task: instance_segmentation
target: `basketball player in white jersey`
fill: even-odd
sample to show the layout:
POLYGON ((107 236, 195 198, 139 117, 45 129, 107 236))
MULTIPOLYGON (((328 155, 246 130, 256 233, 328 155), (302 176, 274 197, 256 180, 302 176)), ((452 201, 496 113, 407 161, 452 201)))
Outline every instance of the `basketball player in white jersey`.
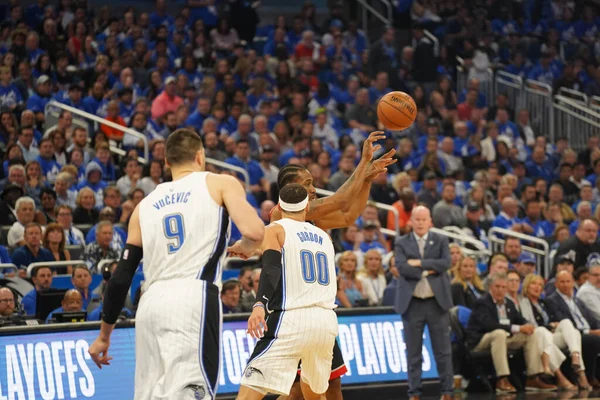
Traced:
POLYGON ((255 304, 248 322, 248 332, 255 338, 261 338, 257 343, 245 369, 237 400, 260 400, 268 393, 289 394, 297 373, 298 362, 302 361, 301 386, 304 398, 308 400, 325 399, 333 353, 333 347, 338 331, 337 317, 334 311, 336 293, 334 249, 330 238, 325 231, 305 221, 309 202, 308 194, 305 188, 298 184, 290 184, 281 189, 279 203, 284 218, 267 226, 262 249, 262 271, 255 304), (266 313, 270 314, 265 322, 266 313))
POLYGON ((221 269, 229 234, 230 216, 243 234, 240 252, 249 253, 261 245, 264 235, 264 225, 251 205, 247 203, 245 191, 235 177, 224 175, 216 175, 204 171, 205 157, 201 139, 195 131, 188 129, 178 129, 170 135, 166 144, 166 163, 171 169, 173 181, 162 183, 135 208, 130 221, 127 243, 115 272, 109 281, 106 289, 100 334, 89 350, 94 362, 101 368, 109 363, 108 351, 111 333, 143 254, 145 282, 136 318, 136 355, 135 400, 158 399, 214 399, 216 390, 220 365, 221 307, 219 296, 221 269))

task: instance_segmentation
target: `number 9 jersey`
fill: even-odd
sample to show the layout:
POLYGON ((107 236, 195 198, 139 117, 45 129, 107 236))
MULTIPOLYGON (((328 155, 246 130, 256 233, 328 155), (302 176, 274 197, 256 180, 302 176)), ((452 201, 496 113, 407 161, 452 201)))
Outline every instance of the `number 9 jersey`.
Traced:
POLYGON ((141 201, 139 213, 144 253, 143 266, 146 289, 155 282, 164 280, 201 279, 221 287, 221 271, 229 238, 230 222, 226 209, 215 202, 209 193, 206 181, 207 172, 194 172, 177 181, 159 184, 154 191, 141 201))
POLYGON ((280 290, 281 298, 269 303, 269 310, 289 310, 312 307, 319 307, 327 309, 333 309, 337 307, 335 303, 337 288, 335 266, 335 253, 331 238, 325 231, 307 222, 301 222, 285 218, 272 223, 281 225, 285 231, 285 240, 282 250, 282 272, 280 290))

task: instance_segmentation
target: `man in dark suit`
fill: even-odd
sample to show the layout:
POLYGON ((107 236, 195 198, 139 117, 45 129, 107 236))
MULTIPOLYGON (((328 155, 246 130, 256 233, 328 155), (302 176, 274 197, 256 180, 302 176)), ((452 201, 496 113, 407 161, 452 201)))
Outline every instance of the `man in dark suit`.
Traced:
POLYGON ((535 327, 527 322, 516 308, 514 303, 505 297, 507 293, 507 276, 503 274, 495 274, 489 277, 489 293, 477 301, 471 314, 467 328, 467 345, 475 352, 490 351, 497 377, 496 388, 496 393, 504 393, 517 392, 508 379, 510 372, 508 361, 508 349, 524 349, 528 378, 526 382, 526 390, 537 391, 547 391, 556 390, 557 386, 547 384, 540 379, 538 375, 543 373, 542 352, 533 334, 535 327))
POLYGON ((421 384, 422 362, 422 342, 425 325, 429 326, 429 331, 440 380, 442 400, 450 400, 453 392, 453 373, 451 355, 449 310, 452 306, 450 283, 447 272, 451 265, 448 238, 429 232, 432 222, 429 209, 423 206, 419 206, 413 209, 410 221, 412 232, 396 239, 395 246, 396 265, 400 274, 398 279, 395 306, 396 311, 401 314, 404 325, 404 339, 406 344, 408 363, 408 393, 411 400, 418 400, 422 392, 421 384))
POLYGON ((598 361, 598 356, 600 353, 600 322, 596 320, 586 307, 574 295, 574 280, 572 274, 568 271, 563 270, 557 273, 555 281, 556 291, 545 299, 546 304, 554 320, 570 319, 575 327, 582 333, 582 350, 583 362, 586 368, 586 373, 589 383, 596 389, 600 388, 598 361))

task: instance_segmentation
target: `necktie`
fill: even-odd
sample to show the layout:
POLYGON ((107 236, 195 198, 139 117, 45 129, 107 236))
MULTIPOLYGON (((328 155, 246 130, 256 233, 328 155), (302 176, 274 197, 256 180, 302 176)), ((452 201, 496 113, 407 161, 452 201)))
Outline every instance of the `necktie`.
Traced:
POLYGON ((418 245, 421 258, 424 258, 424 250, 425 244, 424 239, 423 237, 419 237, 418 241, 418 245))

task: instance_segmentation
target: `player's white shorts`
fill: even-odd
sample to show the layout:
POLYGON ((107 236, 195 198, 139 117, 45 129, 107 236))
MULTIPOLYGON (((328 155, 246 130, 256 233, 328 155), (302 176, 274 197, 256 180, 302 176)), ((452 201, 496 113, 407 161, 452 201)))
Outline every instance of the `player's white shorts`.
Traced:
POLYGON ((301 378, 308 384, 314 393, 325 393, 328 388, 332 362, 333 347, 338 331, 337 316, 333 310, 316 307, 312 307, 271 313, 267 320, 268 330, 265 335, 256 345, 244 372, 241 384, 264 394, 268 392, 278 394, 288 395, 297 374, 299 361, 302 362, 301 378))
POLYGON ((141 298, 136 317, 136 355, 135 400, 175 399, 182 400, 203 400, 214 399, 217 386, 220 363, 221 307, 218 288, 211 283, 201 280, 171 280, 154 282, 141 298))

